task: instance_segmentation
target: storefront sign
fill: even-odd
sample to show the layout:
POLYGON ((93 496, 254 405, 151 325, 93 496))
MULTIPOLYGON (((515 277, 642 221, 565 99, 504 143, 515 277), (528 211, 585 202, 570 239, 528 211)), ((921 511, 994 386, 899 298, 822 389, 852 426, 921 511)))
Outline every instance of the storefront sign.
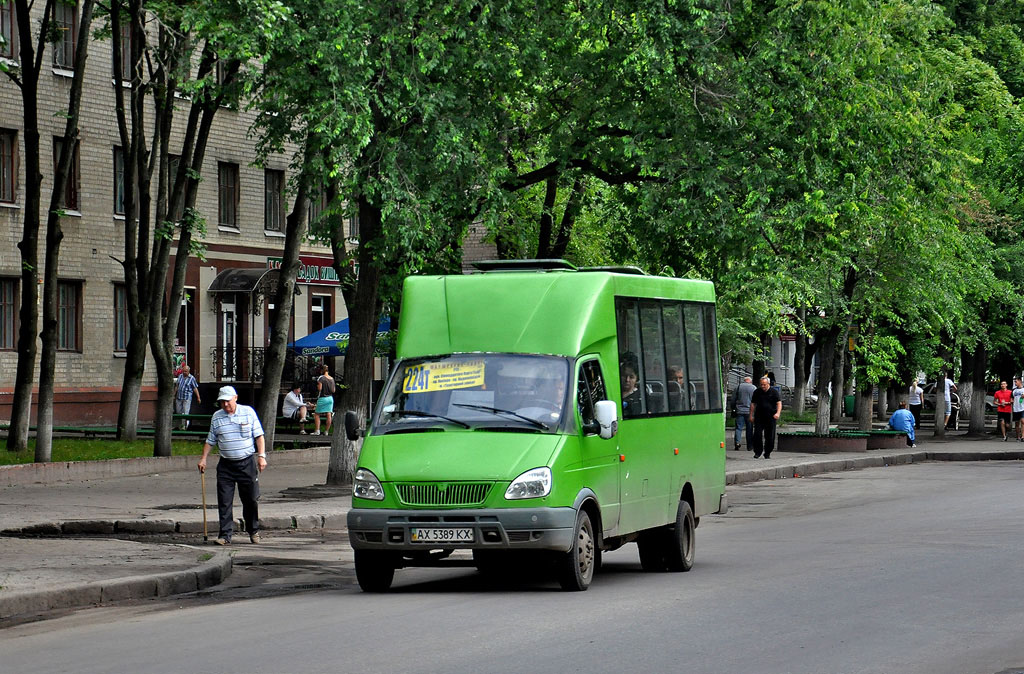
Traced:
MULTIPOLYGON (((340 285, 339 279, 333 267, 333 258, 324 257, 299 256, 300 263, 297 278, 297 284, 336 286, 340 285)), ((267 269, 280 269, 282 264, 282 258, 276 257, 267 257, 267 269)))

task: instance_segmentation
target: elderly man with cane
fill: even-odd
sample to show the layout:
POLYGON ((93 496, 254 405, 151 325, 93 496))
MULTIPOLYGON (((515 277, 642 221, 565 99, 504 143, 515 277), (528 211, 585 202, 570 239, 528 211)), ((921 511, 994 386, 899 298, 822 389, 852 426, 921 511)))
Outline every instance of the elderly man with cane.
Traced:
POLYGON ((219 518, 219 535, 215 542, 219 545, 230 545, 234 527, 233 514, 233 503, 236 483, 242 504, 244 521, 251 543, 260 543, 258 511, 259 487, 259 474, 267 466, 262 425, 252 407, 237 404, 237 393, 232 386, 223 386, 219 391, 218 404, 221 408, 211 417, 210 430, 197 468, 205 474, 207 459, 213 445, 218 446, 220 458, 217 467, 217 491, 219 518))

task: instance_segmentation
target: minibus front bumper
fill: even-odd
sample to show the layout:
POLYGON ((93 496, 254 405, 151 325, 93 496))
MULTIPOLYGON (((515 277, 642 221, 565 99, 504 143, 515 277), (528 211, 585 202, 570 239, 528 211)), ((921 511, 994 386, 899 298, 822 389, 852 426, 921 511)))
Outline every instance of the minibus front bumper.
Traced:
POLYGON ((353 509, 346 515, 350 542, 356 550, 383 550, 401 552, 437 549, 551 550, 564 552, 570 549, 573 540, 577 511, 571 507, 552 508, 513 508, 491 509, 428 510, 353 509))

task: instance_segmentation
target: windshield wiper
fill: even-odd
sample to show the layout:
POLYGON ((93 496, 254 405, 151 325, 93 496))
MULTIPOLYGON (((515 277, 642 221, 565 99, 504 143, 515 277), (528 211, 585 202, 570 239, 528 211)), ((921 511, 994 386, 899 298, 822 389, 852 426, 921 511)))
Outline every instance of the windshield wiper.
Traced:
POLYGON ((538 428, 545 430, 549 430, 549 426, 537 420, 517 413, 513 411, 509 410, 474 404, 456 403, 451 403, 454 406, 490 412, 497 414, 504 414, 512 416, 527 422, 538 428))
POLYGON ((399 410, 395 410, 389 413, 400 415, 398 416, 406 416, 425 417, 442 419, 451 423, 456 424, 468 429, 472 427, 468 424, 460 420, 441 415, 413 409, 403 409, 399 410))

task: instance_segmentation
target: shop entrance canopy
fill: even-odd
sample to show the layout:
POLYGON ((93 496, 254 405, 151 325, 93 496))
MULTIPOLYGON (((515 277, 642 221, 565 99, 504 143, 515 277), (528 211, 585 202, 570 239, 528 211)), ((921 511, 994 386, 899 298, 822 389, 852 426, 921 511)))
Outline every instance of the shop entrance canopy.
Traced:
MULTIPOLYGON (((349 329, 349 320, 347 318, 288 344, 288 348, 302 356, 320 356, 324 357, 344 355, 350 338, 349 329)), ((390 331, 390 317, 385 317, 379 323, 377 329, 377 338, 379 339, 390 331)))

